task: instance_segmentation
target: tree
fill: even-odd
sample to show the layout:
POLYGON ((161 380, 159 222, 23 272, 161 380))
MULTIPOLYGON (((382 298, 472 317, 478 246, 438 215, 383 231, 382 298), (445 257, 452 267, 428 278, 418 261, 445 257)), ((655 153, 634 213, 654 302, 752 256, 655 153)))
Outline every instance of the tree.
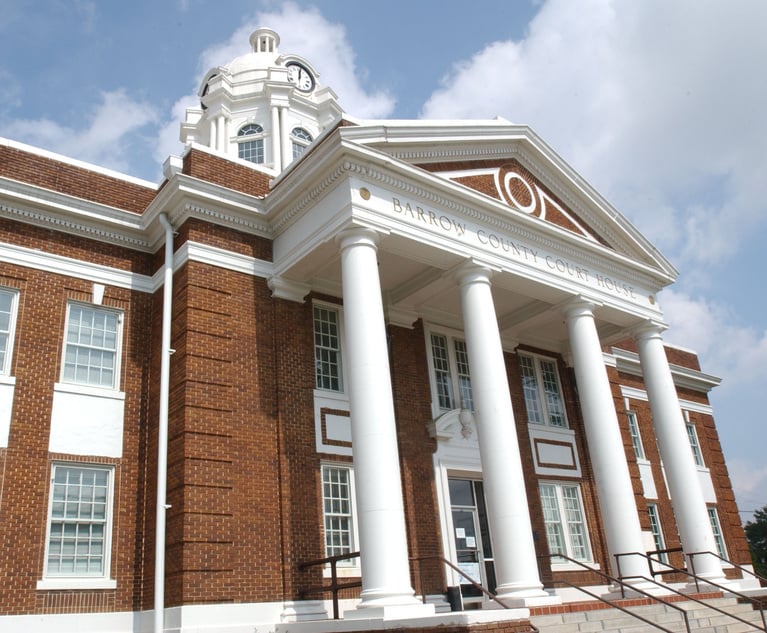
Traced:
POLYGON ((754 512, 754 521, 747 521, 744 529, 751 553, 755 573, 764 578, 767 578, 767 505, 761 509, 754 512))

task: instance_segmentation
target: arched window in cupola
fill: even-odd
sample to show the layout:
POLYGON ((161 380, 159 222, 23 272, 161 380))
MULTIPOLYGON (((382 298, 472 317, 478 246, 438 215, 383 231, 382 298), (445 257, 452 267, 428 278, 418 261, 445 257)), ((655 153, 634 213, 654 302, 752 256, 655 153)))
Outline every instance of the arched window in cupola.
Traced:
POLYGON ((292 151, 293 158, 294 160, 300 157, 305 151, 307 146, 311 143, 313 139, 310 133, 306 130, 297 126, 291 131, 292 151))
POLYGON ((265 162, 264 151, 264 131, 261 125, 254 123, 249 123, 242 126, 237 133, 238 151, 239 158, 255 163, 262 164, 265 162))

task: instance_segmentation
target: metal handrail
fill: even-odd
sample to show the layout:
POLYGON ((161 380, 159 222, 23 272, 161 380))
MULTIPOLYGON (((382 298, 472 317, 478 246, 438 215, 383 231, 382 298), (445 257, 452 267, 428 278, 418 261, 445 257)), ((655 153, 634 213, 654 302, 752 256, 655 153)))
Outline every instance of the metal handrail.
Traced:
POLYGON ((299 563, 298 567, 301 572, 310 567, 330 564, 331 574, 331 583, 328 585, 315 585, 301 590, 299 594, 302 598, 308 594, 315 593, 323 593, 332 592, 333 619, 339 620, 339 608, 338 593, 344 589, 357 588, 363 586, 360 580, 341 583, 338 582, 337 569, 337 563, 341 561, 349 560, 360 556, 360 552, 353 552, 353 553, 338 555, 299 563))
MULTIPOLYGON (((562 558, 583 568, 621 587, 621 595, 624 599, 626 588, 651 600, 669 607, 681 613, 687 633, 691 633, 690 625, 687 611, 679 606, 661 599, 661 598, 612 576, 593 567, 563 554, 538 555, 539 559, 550 558, 562 558)), ((594 593, 582 587, 564 580, 557 580, 551 582, 563 584, 580 591, 604 603, 667 633, 673 633, 671 630, 638 614, 603 596, 594 593)), ((661 585, 655 581, 651 580, 652 584, 661 585)))
POLYGON ((767 585, 767 578, 760 576, 753 571, 718 554, 710 551, 703 551, 699 552, 694 552, 687 554, 690 558, 692 568, 694 573, 694 556, 704 554, 715 557, 735 568, 752 576, 759 581, 760 585, 763 586, 767 585))
MULTIPOLYGON (((696 591, 700 592, 700 581, 719 590, 723 593, 732 594, 750 603, 759 609, 763 626, 759 627, 748 621, 724 610, 695 598, 686 593, 674 589, 668 585, 659 583, 653 579, 643 576, 619 576, 623 579, 639 579, 650 582, 679 595, 684 596, 688 599, 703 605, 753 628, 767 632, 767 623, 761 601, 756 600, 731 588, 706 578, 701 578, 693 572, 671 566, 667 563, 661 563, 671 568, 676 572, 693 579, 695 583, 696 591)), ((620 556, 639 556, 647 559, 651 564, 654 559, 649 555, 638 552, 629 552, 615 555, 618 568, 620 574, 620 556)), ((697 552, 696 554, 706 553, 716 556, 713 552, 697 552)))
MULTIPOLYGON (((301 597, 313 593, 323 593, 332 592, 333 619, 339 619, 339 610, 338 595, 339 591, 344 589, 362 587, 361 581, 354 581, 342 583, 338 583, 337 571, 336 567, 338 562, 360 557, 360 552, 354 552, 349 554, 338 555, 299 563, 298 568, 302 571, 310 567, 330 564, 331 574, 331 581, 329 585, 316 585, 303 589, 298 593, 301 597)), ((410 557, 409 561, 418 562, 425 560, 438 560, 451 568, 463 577, 475 588, 496 602, 505 609, 512 608, 483 586, 475 581, 453 563, 438 555, 429 555, 431 556, 410 557)), ((539 633, 538 628, 531 624, 533 633, 539 633)), ((425 603, 426 596, 422 585, 421 592, 425 603)))
MULTIPOLYGON (((477 582, 469 576, 462 570, 454 564, 443 557, 438 555, 427 555, 429 556, 412 557, 408 560, 415 562, 419 562, 425 560, 438 560, 448 566, 459 574, 468 581, 468 583, 485 595, 490 599, 495 601, 505 609, 513 608, 506 604, 493 593, 477 582)), ((425 593, 422 586, 421 591, 424 600, 425 602, 425 593)))

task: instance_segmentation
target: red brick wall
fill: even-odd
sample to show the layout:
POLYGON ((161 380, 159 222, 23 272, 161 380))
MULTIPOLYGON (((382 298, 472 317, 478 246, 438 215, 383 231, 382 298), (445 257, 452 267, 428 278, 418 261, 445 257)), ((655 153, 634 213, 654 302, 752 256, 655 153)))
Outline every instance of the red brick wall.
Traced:
POLYGON ((157 193, 157 189, 107 175, 4 145, 0 143, 0 176, 24 182, 79 198, 141 214, 157 193))
POLYGON ((69 612, 85 608, 96 611, 134 609, 136 590, 142 583, 140 572, 143 552, 140 539, 144 503, 143 436, 146 420, 146 400, 142 388, 149 379, 147 350, 151 349, 150 331, 142 325, 148 322, 151 308, 148 296, 108 286, 103 304, 123 310, 125 316, 121 387, 126 393, 122 459, 107 459, 96 456, 55 455, 48 452, 54 384, 59 378, 67 300, 90 301, 92 283, 42 271, 3 265, 0 283, 20 290, 15 346, 11 373, 16 379, 15 393, 8 448, 2 451, 4 467, 1 473, 0 540, 4 545, 0 558, 0 611, 6 614, 37 612, 69 612), (77 592, 37 591, 36 584, 43 572, 51 465, 53 460, 83 463, 106 463, 115 465, 114 497, 115 501, 111 575, 118 582, 115 590, 77 592))

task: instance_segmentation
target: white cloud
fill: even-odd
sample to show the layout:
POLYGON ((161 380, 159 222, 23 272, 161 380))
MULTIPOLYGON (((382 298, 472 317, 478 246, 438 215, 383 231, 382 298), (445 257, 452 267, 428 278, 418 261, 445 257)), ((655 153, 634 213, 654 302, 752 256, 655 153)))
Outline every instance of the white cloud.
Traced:
POLYGON ((101 100, 86 119, 86 126, 82 128, 68 127, 48 119, 19 119, 6 123, 0 130, 3 135, 59 153, 120 171, 126 170, 130 164, 130 139, 138 139, 142 128, 157 121, 157 114, 152 105, 131 99, 123 89, 101 93, 101 100))
POLYGON ((728 308, 714 301, 703 298, 694 298, 682 292, 669 289, 662 292, 661 301, 665 317, 671 326, 664 338, 668 341, 697 351, 706 369, 727 378, 719 389, 726 392, 732 389, 759 389, 767 379, 767 332, 740 325, 735 314, 728 308))
POLYGON ((729 3, 669 2, 658 0, 633 3, 624 2, 549 0, 535 17, 524 40, 495 42, 457 66, 424 106, 423 115, 430 118, 468 118, 502 116, 531 126, 609 198, 662 250, 669 251, 681 266, 716 263, 736 256, 740 242, 757 230, 767 230, 767 152, 767 121, 758 105, 767 102, 767 82, 756 80, 754 66, 767 57, 767 40, 760 31, 767 20, 767 4, 743 0, 729 3))

